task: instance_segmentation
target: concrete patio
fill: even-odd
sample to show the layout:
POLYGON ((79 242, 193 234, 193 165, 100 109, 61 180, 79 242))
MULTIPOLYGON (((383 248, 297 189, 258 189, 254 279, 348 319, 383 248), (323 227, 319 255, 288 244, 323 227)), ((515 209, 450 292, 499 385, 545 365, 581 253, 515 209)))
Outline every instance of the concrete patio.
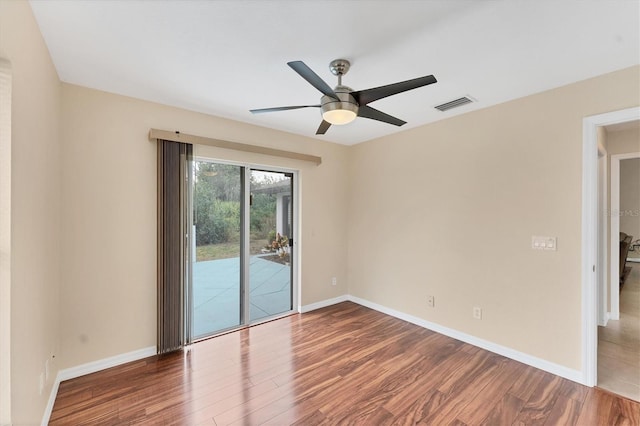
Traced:
MULTIPOLYGON (((194 308, 193 329, 194 337, 200 337, 221 330, 240 325, 240 293, 239 284, 240 258, 235 258, 196 262, 193 266, 193 304, 194 308)), ((252 321, 291 310, 291 303, 290 266, 286 266, 279 263, 264 259, 259 255, 250 257, 250 317, 252 321)))

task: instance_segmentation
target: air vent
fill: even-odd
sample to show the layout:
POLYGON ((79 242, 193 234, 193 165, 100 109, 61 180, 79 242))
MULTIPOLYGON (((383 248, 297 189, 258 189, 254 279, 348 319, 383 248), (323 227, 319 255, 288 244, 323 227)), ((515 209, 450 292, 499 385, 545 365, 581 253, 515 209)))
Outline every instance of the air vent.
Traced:
POLYGON ((439 110, 443 112, 463 105, 470 103, 474 101, 475 100, 469 97, 465 96, 436 106, 434 108, 439 110))

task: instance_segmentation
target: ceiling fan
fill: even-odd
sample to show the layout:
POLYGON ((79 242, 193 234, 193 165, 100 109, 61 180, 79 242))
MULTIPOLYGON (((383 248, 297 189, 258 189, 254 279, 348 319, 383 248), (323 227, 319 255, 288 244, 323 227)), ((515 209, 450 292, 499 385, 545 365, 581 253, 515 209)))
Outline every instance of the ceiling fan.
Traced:
POLYGON ((338 85, 333 89, 302 61, 293 61, 287 63, 292 69, 323 94, 319 104, 311 105, 287 106, 249 110, 252 114, 307 108, 320 108, 323 120, 316 132, 317 135, 325 134, 332 124, 341 125, 351 122, 358 116, 399 126, 406 124, 404 121, 368 106, 372 102, 389 96, 438 82, 433 75, 418 78, 365 90, 355 91, 349 87, 342 85, 342 76, 346 74, 350 67, 350 61, 343 59, 336 59, 330 63, 329 67, 332 73, 338 77, 338 85))

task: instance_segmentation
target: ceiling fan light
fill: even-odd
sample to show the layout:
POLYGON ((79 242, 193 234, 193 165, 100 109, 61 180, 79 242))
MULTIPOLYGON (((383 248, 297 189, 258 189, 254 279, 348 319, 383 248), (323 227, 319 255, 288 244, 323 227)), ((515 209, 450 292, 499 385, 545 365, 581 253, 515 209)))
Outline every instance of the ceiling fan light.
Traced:
POLYGON ((336 109, 332 110, 326 111, 322 114, 324 120, 334 125, 342 125, 347 124, 351 122, 356 118, 357 114, 353 110, 343 109, 336 109))
POLYGON ((358 116, 358 105, 353 97, 345 90, 350 90, 350 88, 343 86, 337 86, 335 93, 338 99, 327 96, 323 96, 321 100, 321 108, 323 120, 334 125, 343 125, 352 122, 358 116))

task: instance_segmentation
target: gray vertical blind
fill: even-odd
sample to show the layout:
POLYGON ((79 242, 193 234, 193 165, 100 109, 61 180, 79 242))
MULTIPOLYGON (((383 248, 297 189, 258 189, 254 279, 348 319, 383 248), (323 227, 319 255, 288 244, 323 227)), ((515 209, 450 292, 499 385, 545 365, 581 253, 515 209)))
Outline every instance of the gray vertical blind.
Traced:
POLYGON ((158 139, 158 256, 157 311, 158 315, 157 350, 159 354, 181 349, 185 343, 185 284, 187 272, 186 263, 188 252, 188 209, 190 177, 189 167, 192 160, 192 145, 158 139))

